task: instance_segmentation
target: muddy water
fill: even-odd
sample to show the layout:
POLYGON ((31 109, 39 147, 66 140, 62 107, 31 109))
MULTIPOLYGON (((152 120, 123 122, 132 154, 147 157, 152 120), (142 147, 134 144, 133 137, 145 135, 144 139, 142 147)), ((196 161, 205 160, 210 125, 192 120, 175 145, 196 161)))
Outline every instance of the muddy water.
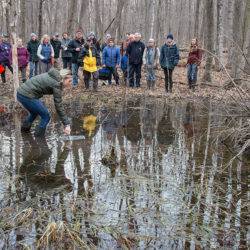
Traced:
POLYGON ((63 129, 56 116, 53 116, 44 138, 36 139, 32 134, 23 134, 19 133, 21 116, 1 117, 0 148, 0 249, 34 249, 38 248, 63 249, 82 248, 99 249, 201 249, 246 249, 250 242, 248 201, 249 197, 248 185, 248 176, 249 158, 243 156, 230 163, 230 159, 234 156, 233 150, 223 144, 217 135, 227 122, 223 108, 207 103, 200 104, 188 103, 167 103, 163 100, 152 98, 144 98, 115 104, 111 107, 96 107, 92 103, 72 102, 68 111, 72 118, 72 136, 85 136, 85 139, 68 141, 61 139, 63 129))

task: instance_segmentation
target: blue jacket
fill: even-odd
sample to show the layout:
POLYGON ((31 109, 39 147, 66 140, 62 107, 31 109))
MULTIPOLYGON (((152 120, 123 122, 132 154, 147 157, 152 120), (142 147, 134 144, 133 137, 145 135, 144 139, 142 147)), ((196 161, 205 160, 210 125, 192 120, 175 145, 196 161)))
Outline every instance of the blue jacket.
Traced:
POLYGON ((129 59, 129 63, 134 64, 142 64, 142 60, 145 47, 144 43, 140 41, 138 42, 132 41, 127 48, 127 54, 129 59))
POLYGON ((176 43, 174 41, 172 45, 170 45, 164 44, 161 49, 160 58, 160 63, 162 68, 167 68, 173 70, 178 63, 180 58, 179 55, 179 49, 176 43))
POLYGON ((42 61, 45 63, 50 63, 51 59, 51 55, 52 51, 51 49, 51 45, 48 45, 42 44, 42 48, 41 55, 45 57, 44 58, 42 61))
POLYGON ((115 46, 111 48, 110 46, 106 46, 103 51, 102 58, 102 64, 104 64, 108 67, 115 67, 115 66, 120 64, 120 51, 118 47, 116 46, 115 46))
POLYGON ((128 59, 126 55, 126 54, 122 56, 121 63, 121 68, 125 73, 127 71, 128 63, 128 59))

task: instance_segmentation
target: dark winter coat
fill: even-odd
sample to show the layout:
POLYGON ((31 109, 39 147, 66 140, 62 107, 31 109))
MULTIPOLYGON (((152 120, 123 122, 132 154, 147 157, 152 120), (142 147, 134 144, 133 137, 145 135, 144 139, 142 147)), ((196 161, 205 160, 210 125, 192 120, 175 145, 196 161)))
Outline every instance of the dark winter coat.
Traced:
POLYGON ((127 48, 127 55, 129 59, 129 63, 132 64, 142 64, 142 60, 145 47, 144 43, 140 41, 138 42, 134 41, 132 42, 131 42, 127 48))
MULTIPOLYGON (((18 62, 18 67, 27 67, 27 66, 29 62, 29 55, 28 50, 24 47, 20 47, 22 48, 17 48, 18 62)), ((11 66, 12 64, 12 51, 10 51, 9 59, 11 66)))
POLYGON ((93 39, 93 44, 100 53, 101 50, 100 44, 96 39, 96 38, 93 39))
POLYGON ((37 55, 37 51, 39 46, 39 42, 37 40, 35 41, 31 40, 28 42, 27 49, 28 50, 30 57, 30 61, 34 62, 38 62, 39 60, 38 56, 37 55))
POLYGON ((0 43, 0 64, 8 64, 9 62, 9 56, 11 49, 11 45, 9 43, 3 44, 5 43, 0 43))
POLYGON ((192 46, 191 45, 190 51, 188 57, 187 64, 198 64, 196 65, 200 66, 202 58, 202 48, 200 46, 196 45, 192 46))
MULTIPOLYGON (((89 53, 89 47, 86 43, 83 48, 81 50, 78 57, 78 64, 81 66, 83 66, 83 61, 86 56, 88 57, 90 56, 89 53)), ((99 67, 101 64, 101 60, 99 52, 96 48, 95 46, 91 46, 92 57, 96 58, 96 62, 99 67)))
POLYGON ((106 46, 103 51, 102 58, 102 64, 104 64, 108 67, 112 67, 113 68, 120 64, 120 51, 118 47, 116 46, 115 46, 111 48, 110 46, 106 46))
POLYGON ((108 45, 106 41, 104 42, 103 42, 101 47, 101 51, 103 51, 106 46, 108 45))
POLYGON ((61 85, 62 78, 60 75, 59 71, 54 68, 51 68, 48 73, 45 73, 31 78, 21 85, 17 90, 18 93, 28 98, 34 99, 38 99, 42 97, 44 95, 53 95, 54 97, 54 102, 56 110, 58 114, 64 125, 69 125, 70 123, 65 112, 62 102, 62 83, 61 85))
POLYGON ((68 46, 71 41, 70 39, 67 40, 63 39, 61 40, 62 54, 62 58, 70 58, 72 57, 72 53, 69 51, 68 46), (64 49, 63 47, 65 46, 66 48, 64 49))
POLYGON ((61 46, 61 42, 58 40, 54 40, 53 37, 50 41, 51 44, 54 50, 54 57, 55 59, 59 58, 60 54, 61 46))
POLYGON ((71 41, 68 46, 69 51, 72 53, 72 63, 76 63, 74 64, 78 63, 78 58, 80 51, 76 51, 76 48, 83 48, 84 44, 84 42, 85 42, 83 38, 80 41, 75 38, 76 39, 71 40, 71 41))
POLYGON ((165 44, 162 46, 160 56, 160 63, 162 68, 167 68, 173 70, 178 63, 180 58, 179 55, 179 49, 176 43, 174 41, 171 45, 165 44))

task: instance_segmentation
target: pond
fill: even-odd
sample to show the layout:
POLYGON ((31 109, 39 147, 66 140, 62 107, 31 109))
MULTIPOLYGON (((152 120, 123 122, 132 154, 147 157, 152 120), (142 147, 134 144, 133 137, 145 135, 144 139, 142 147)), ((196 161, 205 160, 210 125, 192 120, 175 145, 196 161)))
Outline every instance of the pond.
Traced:
POLYGON ((248 174, 249 164, 249 157, 244 155, 230 161, 235 154, 232 148, 225 145, 218 135, 228 121, 224 108, 207 102, 200 103, 192 102, 169 102, 164 99, 151 97, 137 99, 124 100, 111 105, 94 106, 92 102, 72 101, 66 112, 72 116, 72 135, 79 137, 68 141, 63 136, 63 128, 56 115, 52 115, 52 119, 46 132, 45 138, 35 138, 32 134, 20 134, 20 125, 23 115, 13 115, 1 119, 0 149, 0 249, 35 249, 40 248, 63 249, 137 249, 247 249, 250 243, 248 174))

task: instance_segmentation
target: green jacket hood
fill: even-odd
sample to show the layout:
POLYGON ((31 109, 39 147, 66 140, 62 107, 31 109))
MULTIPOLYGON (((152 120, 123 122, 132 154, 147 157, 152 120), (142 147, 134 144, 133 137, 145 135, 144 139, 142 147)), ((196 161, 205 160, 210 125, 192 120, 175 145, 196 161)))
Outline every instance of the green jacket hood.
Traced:
POLYGON ((58 70, 54 68, 52 68, 48 71, 48 75, 54 79, 58 82, 61 82, 62 80, 62 78, 58 70))

